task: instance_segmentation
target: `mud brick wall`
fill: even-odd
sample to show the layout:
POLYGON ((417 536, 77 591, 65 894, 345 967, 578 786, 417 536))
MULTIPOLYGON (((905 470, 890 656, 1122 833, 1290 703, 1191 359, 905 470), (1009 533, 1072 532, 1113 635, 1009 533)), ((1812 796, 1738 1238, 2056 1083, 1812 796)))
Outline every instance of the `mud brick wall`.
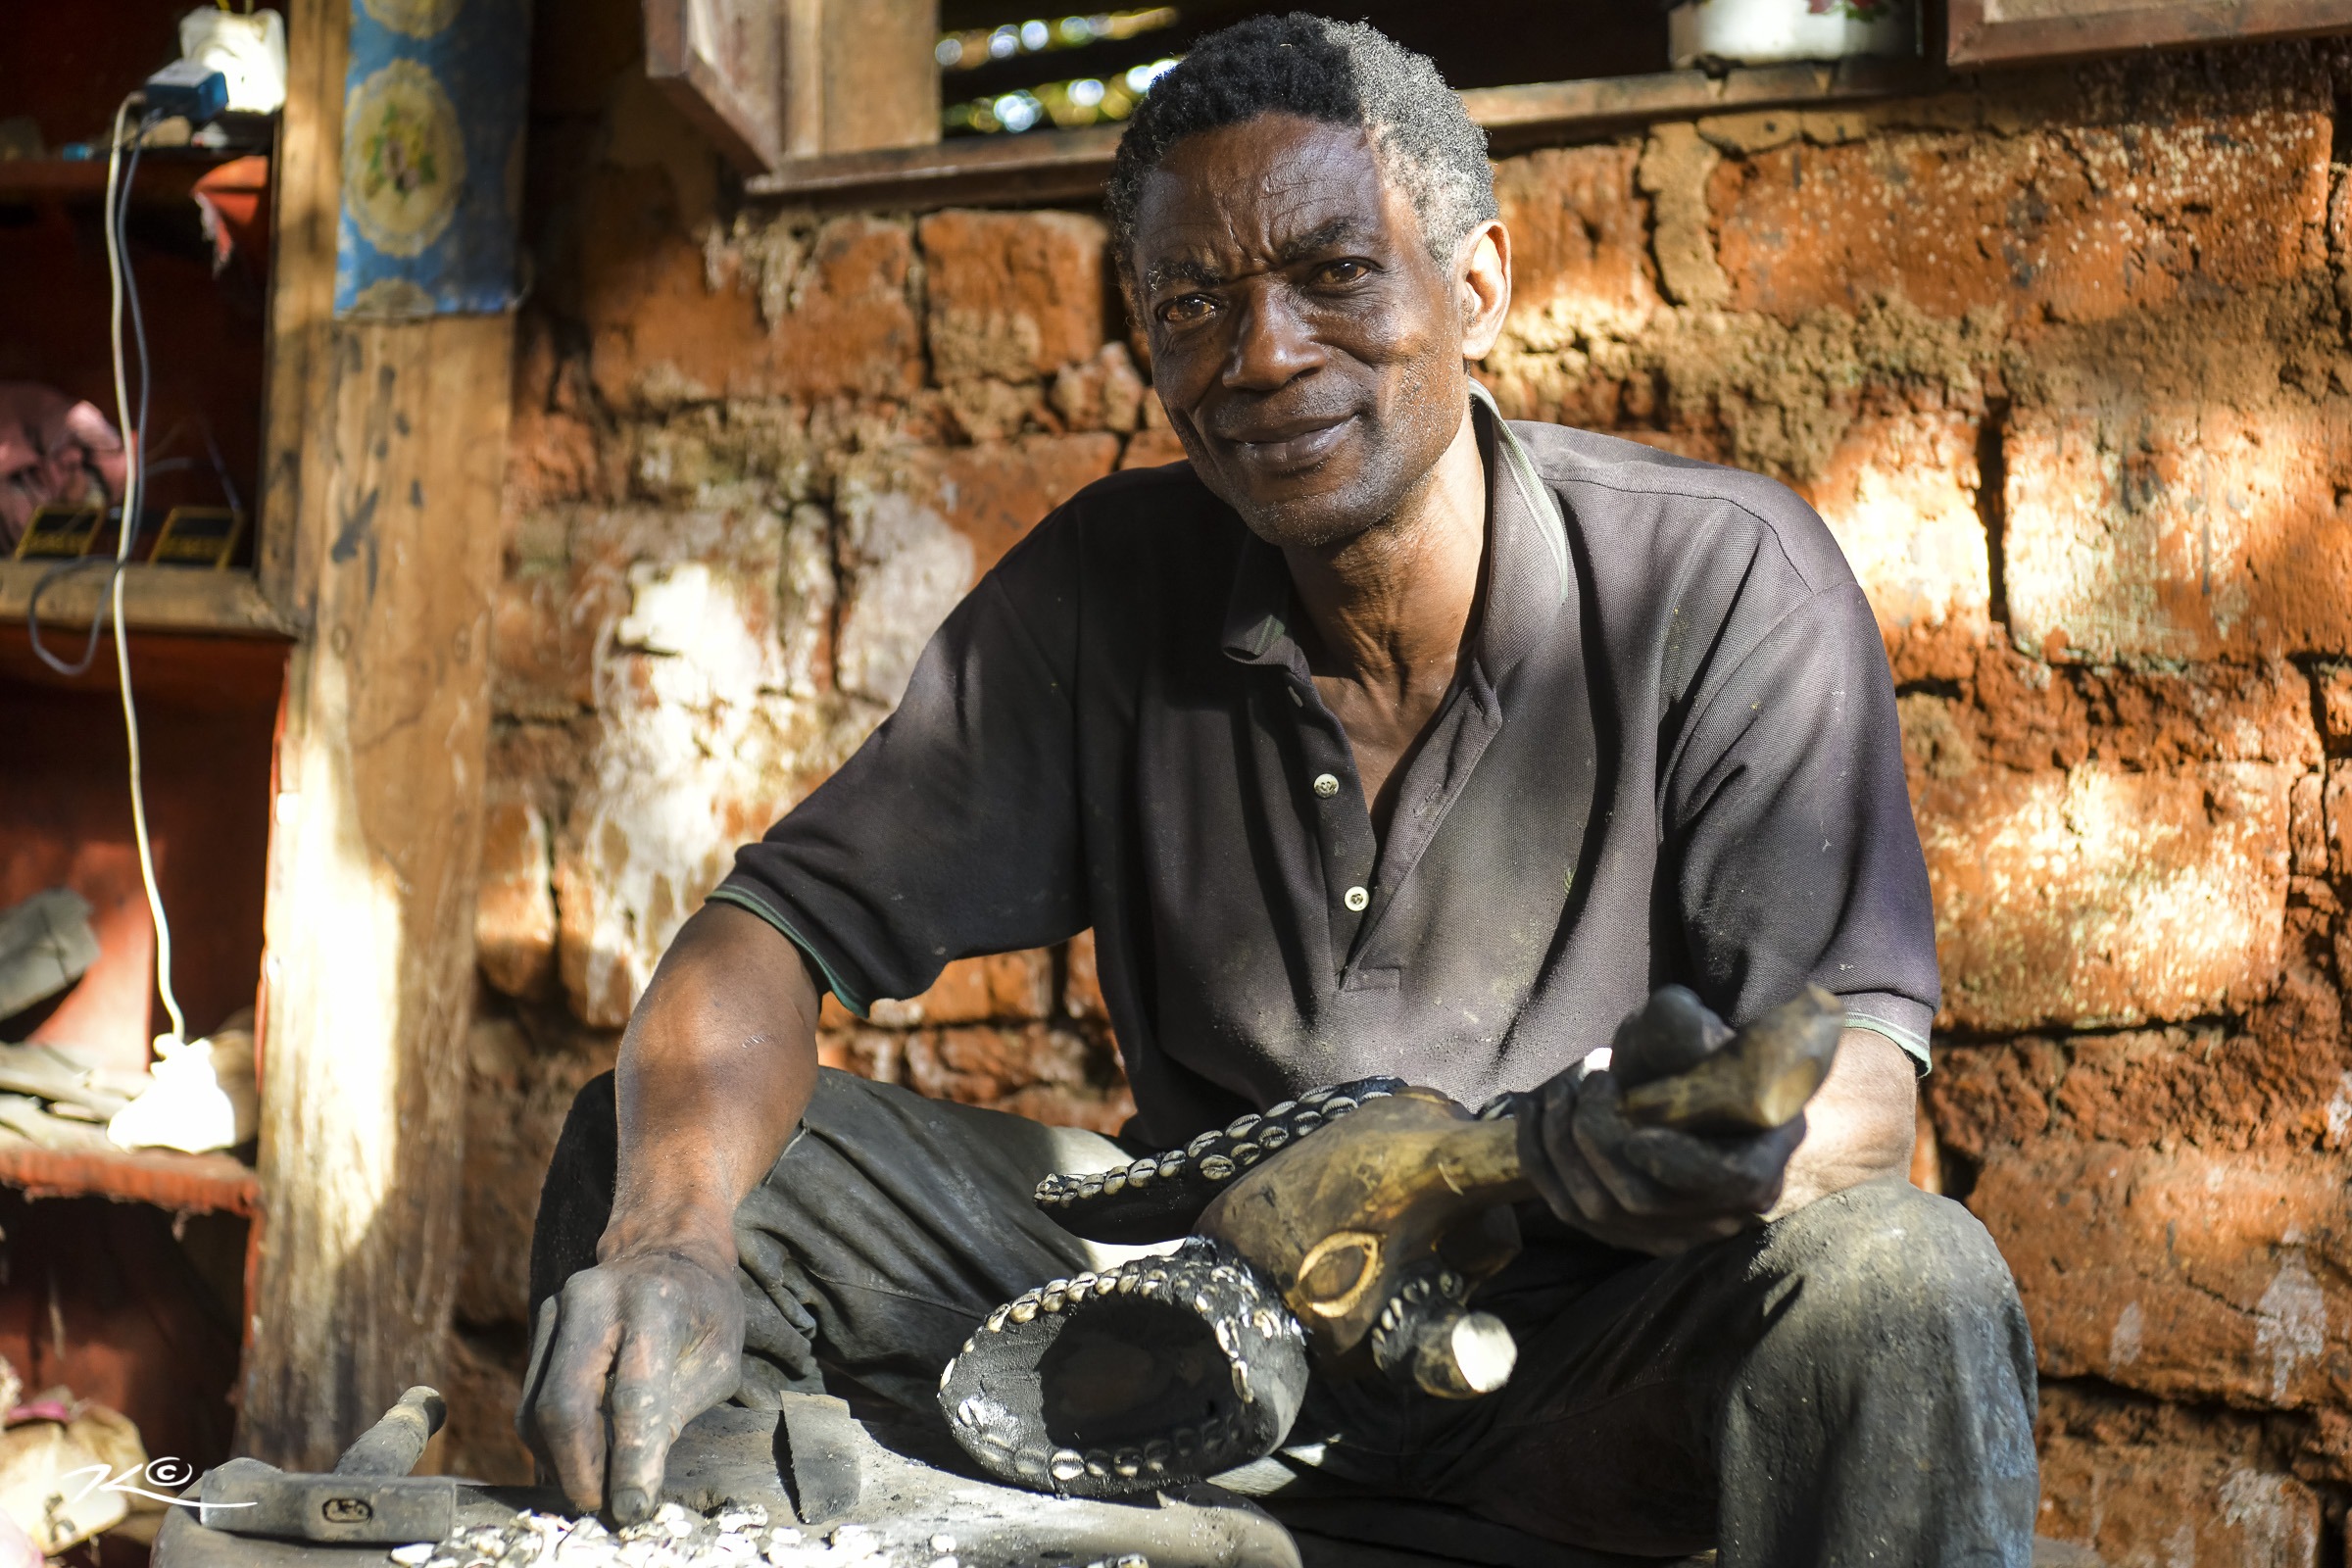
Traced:
MULTIPOLYGON (((1900 687, 1910 783, 1936 893, 1946 993, 1917 1178, 1968 1203, 1993 1231, 2025 1289, 2044 1373, 2045 1533, 2115 1564, 2340 1564, 2352 1467, 2352 1070, 2339 1001, 2352 956, 2352 386, 2344 275, 2352 204, 2336 150, 2352 70, 2327 47, 2296 44, 1985 77, 1948 95, 1852 110, 1708 119, 1499 162, 1501 200, 1519 248, 1514 315, 1484 374, 1513 415, 1588 425, 1783 477, 1822 510, 1873 597, 1900 687)), ((644 88, 622 24, 599 22, 541 51, 532 163, 539 273, 517 362, 481 970, 460 1361, 480 1469, 519 1462, 494 1432, 520 1356, 523 1262, 538 1174, 571 1091, 612 1061, 619 1028, 662 949, 746 839, 815 785, 890 709, 925 637, 969 583, 1051 506, 1107 471, 1177 457, 1107 277, 1100 218, 1086 211, 806 214, 735 202, 704 145, 644 88)), ((926 1092, 1107 1129, 1128 1109, 1083 943, 956 963, 928 995, 825 1022, 826 1060, 926 1092)))

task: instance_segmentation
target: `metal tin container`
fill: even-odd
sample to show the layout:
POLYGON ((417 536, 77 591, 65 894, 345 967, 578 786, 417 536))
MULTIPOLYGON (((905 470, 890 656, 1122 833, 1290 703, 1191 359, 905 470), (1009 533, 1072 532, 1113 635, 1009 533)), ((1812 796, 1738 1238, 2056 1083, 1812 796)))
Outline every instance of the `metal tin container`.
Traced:
POLYGON ((1910 56, 1918 53, 1918 0, 1690 0, 1669 13, 1669 42, 1675 68, 1686 69, 1709 60, 1747 65, 1837 59, 1854 56, 1910 56))

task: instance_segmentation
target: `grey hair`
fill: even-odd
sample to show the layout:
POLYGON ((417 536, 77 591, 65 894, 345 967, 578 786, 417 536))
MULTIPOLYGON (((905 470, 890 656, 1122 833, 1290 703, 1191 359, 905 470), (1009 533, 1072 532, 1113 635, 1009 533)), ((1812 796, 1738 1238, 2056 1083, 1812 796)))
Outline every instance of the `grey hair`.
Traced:
POLYGON ((1252 18, 1200 39, 1189 54, 1155 81, 1136 111, 1118 147, 1104 201, 1121 270, 1129 268, 1142 186, 1174 147, 1188 137, 1270 113, 1363 128, 1371 137, 1385 172, 1407 194, 1433 258, 1446 265, 1468 233, 1498 216, 1485 133, 1472 121, 1434 64, 1367 24, 1296 14, 1252 18))

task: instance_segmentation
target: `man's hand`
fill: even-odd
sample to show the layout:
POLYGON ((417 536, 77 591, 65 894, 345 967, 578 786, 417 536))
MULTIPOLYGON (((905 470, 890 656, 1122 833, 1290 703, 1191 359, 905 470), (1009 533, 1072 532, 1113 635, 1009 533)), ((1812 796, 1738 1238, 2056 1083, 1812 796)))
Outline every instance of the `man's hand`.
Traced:
POLYGON ((1538 1181, 1551 1206, 1564 1220, 1606 1244, 1662 1254, 1731 1236, 1752 1225, 1778 1200, 1790 1157, 1807 1134, 1803 1115, 1772 1132, 1740 1136, 1704 1136, 1631 1122, 1620 1111, 1620 1084, 1605 1069, 1573 1083, 1557 1080, 1537 1092, 1535 1107, 1552 1181, 1538 1181))
POLYGON ((633 1522, 650 1514, 659 1495, 668 1447, 687 1422, 733 1393, 739 1379, 746 1313, 730 1261, 722 1271, 678 1252, 655 1252, 608 1261, 574 1275, 542 1308, 533 1349, 535 1385, 525 1384, 533 1424, 567 1496, 579 1507, 594 1509, 609 1495, 614 1517, 633 1522))
POLYGON ((575 1274, 540 1310, 520 1425, 576 1507, 605 1507, 623 1525, 647 1517, 658 1499, 669 1446, 686 1422, 735 1393, 746 1314, 735 1275, 734 1210, 778 1159, 814 1088, 818 996, 796 948, 760 919, 727 905, 710 905, 682 927, 633 1014, 621 1046, 616 1087, 620 1163, 611 1220, 598 1244, 598 1265, 575 1274))
MULTIPOLYGON (((1908 1170, 1916 1112, 1915 1075, 1908 1054, 1875 1031, 1846 1030, 1835 1063, 1803 1114, 1782 1128, 1761 1134, 1697 1134, 1629 1121, 1621 1110, 1623 1086, 1616 1072, 1564 1073, 1536 1091, 1526 1108, 1542 1156, 1528 1161, 1544 1197, 1563 1219, 1607 1244, 1663 1254, 1736 1234, 1859 1183, 1908 1170)), ((1686 1068, 1730 1038, 1731 1032, 1690 993, 1671 987, 1659 993, 1618 1031, 1614 1067, 1632 1071, 1638 1082, 1686 1068)))

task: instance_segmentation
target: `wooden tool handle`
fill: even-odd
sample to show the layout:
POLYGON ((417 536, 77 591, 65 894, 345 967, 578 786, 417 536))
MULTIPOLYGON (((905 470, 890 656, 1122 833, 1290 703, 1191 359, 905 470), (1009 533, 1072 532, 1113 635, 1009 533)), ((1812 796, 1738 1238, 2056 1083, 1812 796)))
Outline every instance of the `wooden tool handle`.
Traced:
POLYGON ((1808 987, 1804 993, 1740 1029, 1721 1048, 1681 1072, 1625 1090, 1621 1103, 1627 1119, 1696 1132, 1759 1132, 1782 1127, 1798 1115, 1831 1070, 1843 1025, 1843 1008, 1838 998, 1819 987, 1808 987))
POLYGON ((411 1387, 391 1409, 339 1457, 333 1473, 344 1476, 406 1476, 413 1470, 433 1435, 439 1431, 446 1418, 446 1404, 437 1391, 425 1386, 411 1387))

